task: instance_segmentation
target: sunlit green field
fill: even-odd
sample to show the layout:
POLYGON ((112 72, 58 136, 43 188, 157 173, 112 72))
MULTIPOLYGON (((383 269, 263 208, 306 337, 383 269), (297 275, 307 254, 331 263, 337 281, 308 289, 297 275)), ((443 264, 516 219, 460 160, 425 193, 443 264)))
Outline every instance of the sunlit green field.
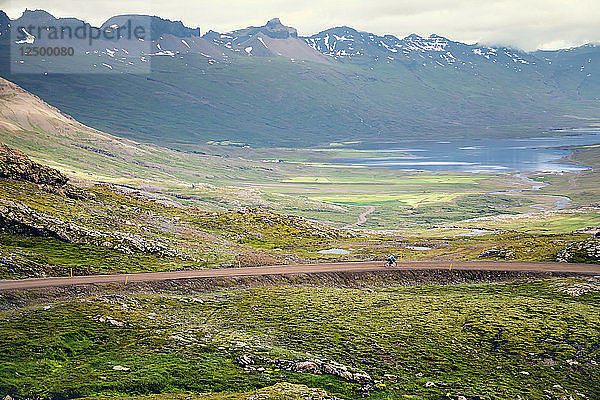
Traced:
POLYGON ((411 174, 400 172, 390 176, 386 176, 382 171, 379 176, 376 174, 370 179, 364 179, 361 181, 358 175, 355 180, 347 179, 334 176, 299 176, 283 179, 283 183, 323 184, 353 184, 357 185, 364 184, 379 184, 399 186, 431 185, 438 186, 444 185, 471 184, 477 184, 484 180, 499 177, 496 175, 474 174, 463 175, 465 174, 455 174, 447 173, 443 174, 419 173, 411 174))
POLYGON ((461 195, 454 193, 382 193, 380 194, 348 194, 343 196, 325 195, 315 195, 314 198, 325 201, 361 205, 376 205, 388 203, 395 203, 396 205, 407 206, 428 205, 432 204, 447 203, 461 195))

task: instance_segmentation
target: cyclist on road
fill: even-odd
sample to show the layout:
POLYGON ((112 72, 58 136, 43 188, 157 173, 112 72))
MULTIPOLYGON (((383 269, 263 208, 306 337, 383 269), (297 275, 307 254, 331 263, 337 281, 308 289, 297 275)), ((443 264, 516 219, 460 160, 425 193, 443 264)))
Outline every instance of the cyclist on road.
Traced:
POLYGON ((387 262, 387 266, 389 267, 396 266, 396 259, 394 255, 390 255, 386 260, 387 262))

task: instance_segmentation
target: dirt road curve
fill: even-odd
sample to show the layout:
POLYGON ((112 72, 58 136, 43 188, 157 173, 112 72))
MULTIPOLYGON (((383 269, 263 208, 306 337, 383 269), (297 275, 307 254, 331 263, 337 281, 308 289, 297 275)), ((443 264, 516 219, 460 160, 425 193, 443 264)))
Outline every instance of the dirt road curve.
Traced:
MULTIPOLYGON (((284 266, 253 267, 241 268, 215 269, 144 273, 113 275, 99 275, 26 279, 22 280, 0 280, 0 290, 42 288, 46 287, 123 282, 141 282, 199 278, 217 278, 316 273, 337 272, 366 272, 386 270, 382 262, 357 262, 353 263, 327 263, 284 266)), ((475 262, 452 262, 452 270, 506 271, 537 272, 551 272, 581 274, 600 275, 600 265, 582 264, 547 263, 508 262, 479 261, 475 262)), ((449 262, 430 261, 421 261, 417 262, 399 262, 398 266, 388 270, 447 270, 451 267, 449 262)))

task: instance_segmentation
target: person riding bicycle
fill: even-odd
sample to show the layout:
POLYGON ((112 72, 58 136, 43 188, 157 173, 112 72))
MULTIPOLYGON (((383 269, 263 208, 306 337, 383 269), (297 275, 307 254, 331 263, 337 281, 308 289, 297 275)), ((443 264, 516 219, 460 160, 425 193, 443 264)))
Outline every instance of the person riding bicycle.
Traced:
POLYGON ((394 255, 390 255, 386 260, 387 261, 387 265, 391 267, 396 265, 396 259, 394 255))

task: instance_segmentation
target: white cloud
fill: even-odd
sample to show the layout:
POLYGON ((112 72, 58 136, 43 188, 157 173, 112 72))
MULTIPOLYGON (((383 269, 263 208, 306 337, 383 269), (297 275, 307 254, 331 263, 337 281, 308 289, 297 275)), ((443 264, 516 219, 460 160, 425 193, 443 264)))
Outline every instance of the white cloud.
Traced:
MULTIPOLYGON (((279 0, 232 0, 225 3, 201 0, 173 0, 169 2, 162 1, 130 0, 126 1, 88 0, 83 8, 79 0, 53 0, 49 5, 47 0, 29 0, 26 5, 30 9, 38 8, 45 9, 56 16, 83 18, 92 23, 99 24, 113 15, 121 13, 143 13, 179 20, 191 27, 199 26, 203 32, 212 29, 223 32, 251 25, 261 25, 274 16, 280 17, 283 23, 296 27, 300 34, 311 34, 334 26, 345 25, 379 34, 393 34, 400 37, 415 33, 425 36, 434 33, 459 41, 509 45, 526 49, 567 47, 600 40, 600 0, 431 0, 418 2, 413 0, 346 0, 342 1, 320 0, 287 1, 279 0)), ((14 1, 3 8, 11 18, 18 17, 23 10, 23 2, 14 1)))

